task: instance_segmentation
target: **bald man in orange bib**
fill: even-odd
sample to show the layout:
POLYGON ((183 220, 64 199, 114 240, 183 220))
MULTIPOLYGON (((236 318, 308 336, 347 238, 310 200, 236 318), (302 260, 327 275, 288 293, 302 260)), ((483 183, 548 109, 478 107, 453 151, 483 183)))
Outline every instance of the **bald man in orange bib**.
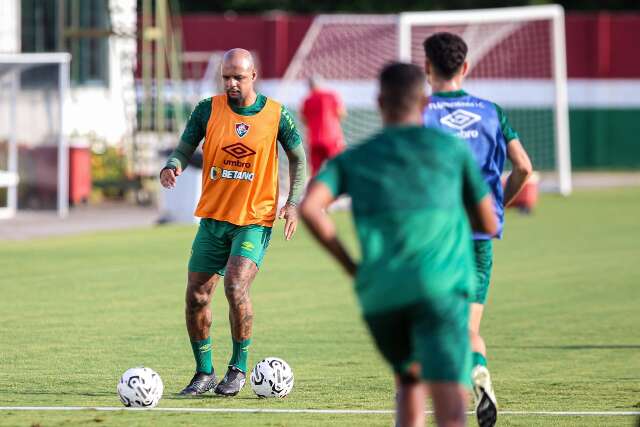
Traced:
POLYGON ((276 217, 278 194, 278 142, 282 145, 289 161, 290 191, 286 203, 277 216, 285 220, 284 237, 289 241, 295 233, 298 219, 296 209, 304 190, 306 159, 301 139, 290 114, 283 105, 255 91, 254 86, 257 74, 251 54, 243 49, 232 49, 224 54, 221 70, 225 93, 202 100, 195 108, 188 121, 178 146, 170 156, 160 175, 161 184, 166 188, 173 188, 179 176, 203 138, 203 160, 202 193, 194 215, 201 218, 189 260, 185 315, 187 327, 196 364, 196 372, 189 384, 180 393, 184 395, 200 395, 212 390, 219 395, 234 396, 242 389, 246 380, 249 347, 252 335, 253 313, 249 290, 261 264, 271 236, 271 229, 276 217), (212 361, 213 346, 210 335, 212 320, 210 304, 214 289, 222 276, 229 307, 229 318, 233 349, 225 377, 218 383, 212 361))

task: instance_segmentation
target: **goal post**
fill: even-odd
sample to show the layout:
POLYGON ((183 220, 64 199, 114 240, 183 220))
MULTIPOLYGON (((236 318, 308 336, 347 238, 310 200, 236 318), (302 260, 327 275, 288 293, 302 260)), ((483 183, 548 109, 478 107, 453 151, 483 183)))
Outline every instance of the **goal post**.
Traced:
POLYGON ((293 58, 275 95, 296 115, 306 92, 305 79, 313 76, 322 78, 326 87, 340 94, 349 113, 342 126, 347 144, 354 144, 378 131, 381 125, 376 103, 378 72, 387 62, 400 60, 424 66, 423 39, 436 32, 447 31, 461 35, 469 46, 468 59, 471 65, 464 87, 474 95, 489 99, 502 107, 532 158, 535 168, 542 173, 541 188, 567 194, 571 193, 571 173, 564 22, 564 11, 558 5, 489 9, 427 12, 409 12, 393 15, 320 15, 315 18, 293 58))
POLYGON ((61 218, 67 216, 69 203, 69 151, 65 133, 65 106, 69 91, 69 64, 71 57, 68 53, 18 53, 0 55, 0 219, 12 218, 19 209, 30 208, 56 210, 61 218))
MULTIPOLYGON (((480 60, 481 56, 510 38, 518 38, 517 33, 534 32, 526 27, 531 23, 545 23, 549 41, 548 50, 548 79, 553 81, 553 97, 552 101, 554 125, 553 131, 555 160, 554 164, 556 176, 551 188, 566 196, 572 192, 570 149, 568 93, 566 58, 565 23, 564 10, 560 5, 542 5, 538 6, 431 12, 409 12, 398 14, 398 44, 399 60, 407 62, 424 62, 416 59, 415 50, 416 41, 412 35, 412 28, 429 27, 435 32, 440 28, 454 27, 470 45, 469 57, 471 63, 470 78, 473 78, 474 59, 480 60), (484 26, 491 30, 491 34, 480 28, 484 26), (483 39, 474 41, 474 37, 483 39)), ((492 99, 489 92, 485 97, 492 99)), ((523 45, 522 49, 528 48, 523 45)))

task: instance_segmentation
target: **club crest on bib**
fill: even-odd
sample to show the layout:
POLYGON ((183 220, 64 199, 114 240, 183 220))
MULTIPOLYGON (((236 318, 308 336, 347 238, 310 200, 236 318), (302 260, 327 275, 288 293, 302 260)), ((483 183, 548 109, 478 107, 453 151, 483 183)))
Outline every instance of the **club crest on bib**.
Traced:
POLYGON ((241 122, 242 123, 236 123, 235 126, 235 130, 237 135, 241 138, 245 136, 248 133, 249 129, 249 125, 245 123, 241 122))

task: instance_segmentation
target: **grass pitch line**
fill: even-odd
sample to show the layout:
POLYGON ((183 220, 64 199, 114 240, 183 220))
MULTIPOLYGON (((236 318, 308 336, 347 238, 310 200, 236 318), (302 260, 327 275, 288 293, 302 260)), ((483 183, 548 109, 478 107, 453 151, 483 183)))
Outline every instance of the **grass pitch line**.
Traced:
POLYGON ((498 411, 499 415, 528 415, 551 416, 633 416, 640 415, 640 411, 510 411, 498 411))
MULTIPOLYGON (((0 411, 82 411, 86 410, 105 411, 145 411, 168 412, 215 413, 286 413, 298 414, 300 413, 311 414, 392 414, 396 411, 390 410, 325 409, 289 409, 267 408, 162 408, 147 409, 143 408, 74 406, 65 407, 63 406, 7 406, 0 407, 0 411)), ((633 416, 640 415, 640 411, 499 411, 499 415, 505 415, 526 416, 530 415, 545 416, 562 416, 566 417, 579 416, 633 416)), ((433 411, 426 411, 427 414, 433 414, 433 411)), ((473 412, 468 412, 468 414, 473 414, 473 412)))

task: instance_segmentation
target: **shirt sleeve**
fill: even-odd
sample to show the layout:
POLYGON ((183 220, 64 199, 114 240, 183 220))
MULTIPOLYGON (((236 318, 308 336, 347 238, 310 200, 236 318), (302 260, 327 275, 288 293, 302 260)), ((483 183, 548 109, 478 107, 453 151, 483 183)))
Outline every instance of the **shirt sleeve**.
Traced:
POLYGON ((307 164, 304 147, 299 145, 293 149, 285 151, 289 161, 289 166, 290 186, 289 195, 287 201, 289 204, 298 205, 303 195, 306 182, 306 164, 307 164))
POLYGON ((314 179, 314 181, 322 182, 324 184, 328 187, 334 197, 338 196, 344 192, 344 176, 340 164, 341 155, 336 157, 325 162, 325 163, 314 179))
POLYGON ((202 139, 205 137, 207 125, 212 111, 212 98, 206 98, 198 103, 192 112, 187 122, 181 137, 181 141, 197 147, 202 139))
POLYGON ((463 196, 464 202, 467 207, 472 207, 478 204, 490 191, 486 184, 478 166, 469 148, 463 143, 460 144, 462 153, 463 163, 462 171, 463 175, 463 196))
POLYGON ((293 118, 284 105, 282 105, 277 139, 285 150, 288 151, 292 150, 302 143, 302 140, 294 121, 293 118))
POLYGON ((208 121, 212 111, 211 98, 207 98, 198 103, 192 112, 187 122, 177 147, 169 156, 164 168, 181 168, 183 171, 187 167, 189 162, 200 142, 204 138, 208 121))
POLYGON ((176 148, 169 156, 166 163, 164 168, 178 169, 178 168, 182 170, 186 169, 197 147, 194 146, 181 140, 176 148))
POLYGON ((508 120, 506 115, 503 110, 498 104, 494 104, 497 112, 502 132, 504 136, 505 140, 507 144, 511 141, 519 138, 518 134, 511 126, 508 120))

